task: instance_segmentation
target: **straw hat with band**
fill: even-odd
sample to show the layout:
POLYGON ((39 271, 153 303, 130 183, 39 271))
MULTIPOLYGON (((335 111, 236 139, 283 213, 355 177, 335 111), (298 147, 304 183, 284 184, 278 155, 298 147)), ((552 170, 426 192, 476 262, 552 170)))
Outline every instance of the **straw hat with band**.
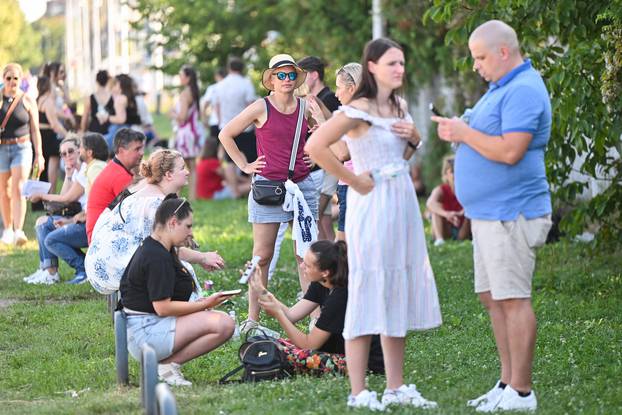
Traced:
POLYGON ((291 56, 287 54, 279 54, 271 57, 269 64, 269 68, 264 71, 262 77, 262 83, 265 88, 269 90, 274 90, 274 87, 271 78, 272 75, 275 70, 282 67, 291 66, 295 69, 297 73, 297 77, 295 81, 295 88, 298 88, 304 81, 306 77, 306 73, 303 69, 299 67, 291 56))

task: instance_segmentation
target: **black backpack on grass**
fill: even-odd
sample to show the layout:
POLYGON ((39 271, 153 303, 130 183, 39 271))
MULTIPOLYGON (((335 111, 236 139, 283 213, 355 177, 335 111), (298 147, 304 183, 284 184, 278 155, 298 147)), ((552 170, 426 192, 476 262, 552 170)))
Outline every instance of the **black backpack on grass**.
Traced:
POLYGON ((232 383, 229 379, 238 372, 243 371, 241 377, 240 382, 254 382, 268 380, 280 379, 292 376, 292 371, 285 354, 281 345, 273 338, 264 334, 260 334, 247 337, 245 342, 241 346, 238 353, 241 363, 241 365, 225 375, 220 379, 219 384, 232 383))

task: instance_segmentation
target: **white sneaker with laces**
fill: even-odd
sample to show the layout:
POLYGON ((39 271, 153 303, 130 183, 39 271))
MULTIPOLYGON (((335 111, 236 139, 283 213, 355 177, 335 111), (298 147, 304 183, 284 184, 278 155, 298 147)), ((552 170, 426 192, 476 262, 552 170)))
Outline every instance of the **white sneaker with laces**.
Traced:
POLYGON ((395 390, 385 389, 382 398, 382 403, 384 406, 393 405, 411 405, 415 407, 427 409, 435 408, 438 406, 436 402, 425 399, 416 388, 414 384, 404 385, 395 390))
POLYGON ((259 327, 259 323, 251 319, 247 319, 242 322, 239 327, 240 334, 246 334, 250 331, 259 327))
POLYGON ((171 386, 192 386, 192 383, 184 378, 180 370, 180 365, 174 362, 166 364, 158 364, 158 375, 160 380, 165 382, 171 386))
POLYGON ((445 242, 445 240, 443 239, 437 239, 435 240, 433 245, 436 247, 443 245, 445 242))
POLYGON ((46 270, 38 269, 36 269, 38 270, 28 276, 23 278, 23 281, 28 283, 30 282, 38 279, 41 278, 41 274, 44 272, 48 272, 46 270))
POLYGON ((59 282, 60 281, 60 277, 57 271, 53 274, 50 274, 47 270, 43 270, 43 272, 41 273, 39 278, 29 281, 27 282, 30 284, 36 284, 51 285, 59 282))
POLYGON ((351 395, 348 396, 347 405, 350 408, 364 408, 369 409, 373 411, 384 411, 385 408, 383 404, 378 401, 376 392, 371 392, 365 389, 355 396, 351 395))
POLYGON ((7 245, 12 245, 14 242, 14 233, 12 229, 4 229, 2 233, 2 237, 0 238, 0 242, 7 245))
POLYGON ((477 408, 477 411, 482 412, 487 412, 495 408, 502 394, 504 389, 500 388, 500 380, 498 380, 492 389, 477 398, 468 401, 466 405, 477 408))
POLYGON ((528 396, 523 397, 519 395, 517 391, 508 385, 504 390, 498 403, 494 411, 535 411, 537 408, 537 399, 534 391, 532 390, 528 396))

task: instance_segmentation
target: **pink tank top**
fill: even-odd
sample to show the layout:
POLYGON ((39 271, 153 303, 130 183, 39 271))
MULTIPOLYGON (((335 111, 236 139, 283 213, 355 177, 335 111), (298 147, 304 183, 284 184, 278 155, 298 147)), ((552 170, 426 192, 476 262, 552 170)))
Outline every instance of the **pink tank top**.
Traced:
MULTIPOLYGON (((258 156, 265 155, 266 167, 258 174, 270 180, 286 181, 288 175, 289 161, 292 148, 300 104, 300 99, 297 100, 297 108, 295 112, 291 114, 284 114, 280 112, 272 105, 267 97, 264 98, 267 108, 267 120, 262 127, 256 129, 257 150, 258 156)), ((305 179, 309 174, 310 170, 303 161, 304 149, 308 127, 306 118, 303 118, 301 133, 295 162, 293 182, 299 182, 305 179)))

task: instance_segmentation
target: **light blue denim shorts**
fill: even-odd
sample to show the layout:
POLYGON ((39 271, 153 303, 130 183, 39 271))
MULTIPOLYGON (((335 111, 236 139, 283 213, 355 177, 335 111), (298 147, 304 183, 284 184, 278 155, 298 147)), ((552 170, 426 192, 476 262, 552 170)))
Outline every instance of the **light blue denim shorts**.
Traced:
MULTIPOLYGON (((254 201, 251 190, 248 197, 248 222, 261 224, 268 223, 285 223, 293 220, 293 212, 287 212, 283 210, 282 206, 274 206, 260 205, 254 201)), ((316 222, 318 217, 318 209, 319 193, 316 183, 310 175, 297 184, 304 196, 305 200, 309 207, 316 222)), ((270 180, 259 175, 255 175, 253 180, 270 180)))
POLYGON ((162 317, 152 314, 147 315, 127 315, 128 352, 136 359, 140 361, 141 345, 146 342, 155 350, 156 356, 158 362, 170 356, 173 352, 176 326, 176 317, 162 317))
POLYGON ((6 144, 0 145, 0 173, 7 173, 10 169, 22 166, 28 166, 32 165, 33 159, 32 145, 30 141, 16 144, 6 144))

